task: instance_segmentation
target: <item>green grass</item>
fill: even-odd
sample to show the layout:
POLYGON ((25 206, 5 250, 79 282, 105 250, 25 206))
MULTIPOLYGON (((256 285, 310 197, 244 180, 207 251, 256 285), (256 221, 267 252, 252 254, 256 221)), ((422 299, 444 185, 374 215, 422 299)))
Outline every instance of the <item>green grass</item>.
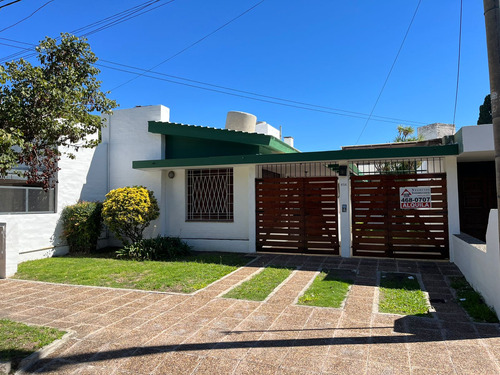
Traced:
POLYGON ((450 286, 456 291, 458 302, 467 312, 473 320, 479 322, 498 323, 499 321, 495 313, 484 301, 481 295, 473 289, 464 277, 454 277, 450 278, 450 286))
POLYGON ((339 308, 346 297, 350 286, 354 282, 346 278, 339 277, 333 270, 328 272, 322 271, 314 280, 310 287, 306 291, 299 299, 298 303, 302 305, 339 308))
POLYGON ((12 365, 12 369, 16 369, 20 361, 34 352, 43 347, 62 337, 66 333, 52 328, 45 327, 31 326, 3 319, 0 319, 0 361, 11 361, 12 365))
POLYGON ((379 312, 406 315, 427 316, 429 307, 425 295, 422 291, 416 278, 412 275, 400 273, 383 273, 381 278, 380 287, 379 312))
POLYGON ((249 262, 249 258, 236 254, 201 254, 179 258, 168 262, 154 261, 136 261, 112 259, 110 254, 101 254, 94 256, 72 256, 49 258, 21 263, 14 278, 60 283, 147 290, 189 293, 201 289, 249 262))
POLYGON ((271 267, 267 267, 262 271, 229 292, 223 296, 229 298, 241 299, 257 301, 262 301, 280 284, 293 272, 287 268, 271 267))

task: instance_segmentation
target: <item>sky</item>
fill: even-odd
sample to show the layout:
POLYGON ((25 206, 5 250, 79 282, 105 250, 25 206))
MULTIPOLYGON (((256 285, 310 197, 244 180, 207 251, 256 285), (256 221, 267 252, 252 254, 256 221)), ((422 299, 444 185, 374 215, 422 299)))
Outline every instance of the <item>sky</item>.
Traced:
MULTIPOLYGON (((0 61, 35 44, 47 36, 55 38, 62 32, 70 32, 143 4, 149 12, 87 36, 89 44, 98 58, 102 87, 123 109, 138 106, 162 104, 170 108, 170 122, 224 128, 227 111, 241 111, 250 113, 278 128, 282 126, 284 136, 294 136, 296 148, 302 151, 336 150, 345 145, 384 143, 394 140, 398 125, 420 126, 436 122, 455 123, 457 128, 476 124, 479 108, 489 91, 489 85, 485 30, 482 0, 463 0, 462 33, 458 102, 454 117, 458 61, 460 18, 460 1, 402 0, 373 1, 369 0, 334 1, 330 0, 166 0, 106 1, 22 0, 0 9, 0 61), (152 71, 145 73, 163 80, 137 75, 139 71, 131 67, 152 71)), ((14 0, 0 0, 1 6, 14 0)), ((75 32, 79 37, 86 32, 75 32)))

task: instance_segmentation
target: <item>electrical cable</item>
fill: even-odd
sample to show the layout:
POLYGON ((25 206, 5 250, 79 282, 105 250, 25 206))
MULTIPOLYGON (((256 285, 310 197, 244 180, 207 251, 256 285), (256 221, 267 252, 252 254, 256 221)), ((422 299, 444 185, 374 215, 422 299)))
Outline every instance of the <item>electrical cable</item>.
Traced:
POLYGON ((7 4, 0 6, 0 9, 14 4, 21 1, 22 0, 17 0, 13 1, 7 4))
POLYGON ((369 122, 376 107, 385 88, 387 83, 396 63, 402 49, 406 40, 412 25, 416 16, 422 0, 419 1, 415 10, 413 16, 407 29, 398 51, 387 76, 375 102, 374 106, 373 106, 369 116, 366 121, 359 136, 358 137, 355 144, 357 145, 369 122))
MULTIPOLYGON (((364 113, 346 110, 325 106, 318 105, 305 102, 298 101, 272 96, 257 93, 249 91, 232 88, 225 86, 217 85, 205 82, 168 74, 140 68, 103 59, 100 59, 99 61, 127 68, 138 70, 146 73, 150 73, 180 80, 212 87, 216 88, 260 97, 275 100, 306 106, 334 111, 342 112, 364 116, 361 118, 365 118, 369 115, 364 113)), ((404 122, 422 125, 427 123, 383 116, 375 116, 371 116, 380 119, 394 120, 397 122, 404 122)))
MULTIPOLYGON (((211 87, 222 90, 214 90, 216 92, 231 95, 230 93, 220 91, 223 90, 232 91, 237 93, 246 94, 267 99, 271 99, 267 102, 278 104, 274 101, 280 101, 298 105, 300 109, 305 106, 315 108, 326 110, 326 113, 337 114, 341 116, 345 114, 356 115, 351 117, 366 119, 369 115, 364 113, 346 110, 304 102, 277 97, 244 90, 237 89, 182 77, 140 68, 133 66, 119 63, 104 59, 100 59, 99 61, 139 71, 144 73, 148 73, 202 85, 211 87)), ((403 122, 418 125, 427 124, 424 122, 415 121, 383 116, 372 115, 372 118, 377 121, 382 121, 386 122, 399 123, 403 122)), ((132 74, 137 74, 139 73, 123 69, 114 69, 113 67, 100 64, 96 64, 103 67, 132 74)), ((29 45, 35 47, 37 46, 33 44, 0 37, 0 40, 5 40, 21 44, 29 45)), ((5 45, 21 49, 25 51, 31 51, 32 49, 1 42, 0 45, 5 45)), ((195 85, 191 85, 191 87, 205 89, 205 88, 195 85)), ((182 84, 176 81, 168 80, 168 82, 182 84)), ((149 75, 145 77, 156 79, 156 77, 149 75)), ((249 98, 246 96, 236 95, 240 97, 249 98)))
MULTIPOLYGON (((339 113, 334 111, 321 109, 317 108, 311 108, 299 105, 293 104, 283 103, 271 100, 266 99, 262 99, 241 94, 227 92, 225 91, 212 88, 204 87, 197 85, 176 81, 170 79, 158 77, 145 73, 141 76, 149 78, 167 82, 208 91, 243 98, 252 100, 262 102, 284 106, 294 108, 323 113, 347 117, 356 118, 366 119, 367 115, 362 116, 344 113, 339 113)), ((138 74, 132 71, 115 67, 104 65, 105 64, 96 63, 96 65, 101 67, 123 72, 133 74, 138 74)), ((398 121, 386 120, 382 119, 375 119, 375 121, 390 123, 401 123, 398 121)))
MULTIPOLYGON (((148 0, 148 1, 114 14, 103 19, 71 31, 72 34, 74 34, 90 29, 86 34, 80 36, 90 35, 131 19, 167 4, 171 3, 176 0, 171 0, 163 4, 161 4, 149 10, 143 10, 146 8, 163 0, 148 0), (93 27, 98 25, 102 25, 97 29, 93 27)), ((0 58, 0 64, 11 59, 21 57, 27 59, 36 55, 36 53, 31 53, 27 54, 24 52, 17 52, 10 55, 0 58)), ((61 37, 55 37, 56 41, 61 37)))
MULTIPOLYGON (((147 70, 148 73, 157 67, 171 60, 206 39, 213 35, 230 24, 246 14, 264 2, 266 0, 261 0, 246 10, 209 33, 204 36, 176 53, 147 70)), ((111 89, 111 91, 115 90, 129 83, 142 76, 142 74, 138 74, 137 76, 111 89)))
POLYGON ((458 99, 459 88, 460 72, 461 50, 462 27, 463 5, 463 0, 461 0, 460 3, 459 27, 458 48, 457 77, 456 84, 455 101, 454 106, 453 121, 453 125, 455 125, 457 107, 458 99))
POLYGON ((0 33, 13 27, 23 22, 31 17, 43 8, 55 0, 50 0, 44 4, 40 7, 36 9, 36 10, 26 17, 9 26, 4 28, 0 30, 0 33))

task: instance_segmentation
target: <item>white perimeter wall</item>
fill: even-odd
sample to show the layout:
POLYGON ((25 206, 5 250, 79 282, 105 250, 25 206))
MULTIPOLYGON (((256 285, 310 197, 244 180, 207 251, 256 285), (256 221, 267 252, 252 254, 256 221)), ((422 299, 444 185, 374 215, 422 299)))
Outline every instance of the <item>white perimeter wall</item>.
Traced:
POLYGON ((204 222, 186 222, 186 173, 184 169, 173 169, 175 176, 172 180, 164 172, 165 190, 165 204, 159 208, 168 214, 166 221, 166 235, 179 237, 184 240, 196 250, 201 251, 214 251, 237 252, 255 252, 255 165, 245 166, 233 166, 234 221, 230 223, 204 222))
POLYGON ((59 163, 60 169, 58 176, 59 183, 56 192, 56 213, 21 213, 0 215, 0 223, 6 223, 6 277, 16 274, 18 263, 32 259, 37 259, 54 255, 66 253, 68 249, 61 237, 61 224, 59 220, 62 210, 65 206, 75 204, 78 200, 83 199, 82 192, 86 192, 88 200, 102 199, 106 188, 106 166, 105 162, 106 152, 105 144, 98 149, 79 149, 75 161, 63 156, 59 163))
POLYGON ((493 208, 490 212, 486 237, 486 245, 478 245, 470 244, 454 235, 453 237, 455 256, 455 262, 471 285, 483 296, 487 304, 494 308, 498 316, 500 316, 500 255, 498 225, 498 210, 493 208))

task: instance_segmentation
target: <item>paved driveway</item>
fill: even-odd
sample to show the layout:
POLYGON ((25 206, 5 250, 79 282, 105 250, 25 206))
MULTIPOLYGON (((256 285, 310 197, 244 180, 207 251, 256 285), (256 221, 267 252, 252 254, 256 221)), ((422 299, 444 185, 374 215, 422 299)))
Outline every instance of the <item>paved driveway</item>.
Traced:
POLYGON ((357 374, 500 374, 500 331, 498 325, 472 323, 462 309, 453 301, 444 277, 461 274, 453 264, 445 263, 290 256, 263 256, 248 266, 240 269, 193 295, 168 294, 61 285, 13 280, 0 280, 0 316, 22 322, 49 326, 73 331, 69 339, 44 358, 40 359, 22 373, 60 374, 357 374), (402 271, 420 274, 436 310, 433 318, 406 317, 377 313, 377 271, 402 271), (355 280, 343 309, 336 309, 296 306, 295 301, 321 267, 356 271, 355 280), (254 302, 226 299, 217 296, 254 273, 268 262, 299 267, 266 302, 254 302))

